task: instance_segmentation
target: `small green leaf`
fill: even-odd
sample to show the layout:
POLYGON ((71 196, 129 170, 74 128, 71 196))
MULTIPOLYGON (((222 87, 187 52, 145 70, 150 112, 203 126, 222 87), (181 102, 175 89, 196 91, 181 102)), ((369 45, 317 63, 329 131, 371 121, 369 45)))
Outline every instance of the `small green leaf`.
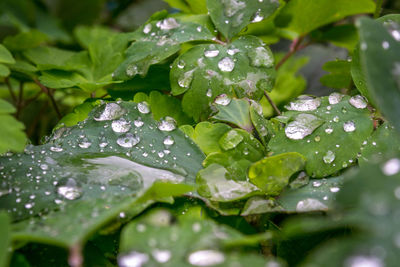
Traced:
POLYGON ((349 88, 351 86, 351 82, 352 80, 350 71, 351 69, 351 62, 346 60, 335 60, 337 61, 332 61, 328 62, 323 65, 323 69, 328 72, 330 72, 330 74, 324 75, 320 80, 322 84, 328 87, 334 88, 337 89, 349 88))
POLYGON ((297 34, 298 36, 302 36, 322 26, 342 19, 348 16, 365 13, 373 13, 375 10, 375 3, 371 0, 354 0, 350 1, 344 0, 334 0, 336 1, 326 0, 311 1, 305 0, 291 0, 283 7, 276 20, 277 26, 282 27, 297 34))
POLYGON ((244 1, 240 0, 207 0, 207 7, 211 18, 218 30, 229 40, 236 35, 249 24, 262 21, 270 16, 276 11, 279 6, 279 1, 269 1, 247 0, 244 1))
POLYGON ((288 183, 291 176, 296 173, 303 169, 304 169, 306 160, 301 154, 294 152, 292 153, 286 153, 270 157, 265 158, 251 165, 248 173, 250 181, 268 195, 275 195, 279 194, 288 183))
POLYGON ((24 124, 16 120, 11 114, 16 111, 14 107, 6 101, 0 98, 0 126, 2 130, 0 132, 0 155, 10 150, 16 152, 20 152, 24 149, 27 139, 26 135, 23 131, 25 127, 24 124))
POLYGON ((285 107, 290 110, 286 112, 280 117, 285 119, 286 126, 278 130, 275 136, 272 137, 268 145, 273 153, 297 152, 305 156, 307 160, 306 167, 307 174, 313 177, 326 177, 333 174, 346 167, 352 165, 361 149, 362 143, 371 135, 373 128, 373 124, 367 107, 367 103, 365 99, 359 95, 351 97, 342 95, 337 93, 332 93, 329 97, 315 98, 305 96, 301 97, 297 100, 291 102, 285 107))
POLYGON ((231 97, 235 96, 239 98, 247 97, 252 99, 259 100, 263 95, 264 90, 271 91, 275 78, 274 61, 273 56, 269 48, 264 46, 263 42, 255 36, 244 36, 227 45, 215 44, 195 46, 177 58, 173 64, 170 77, 171 86, 173 95, 179 95, 185 93, 182 100, 183 106, 183 110, 197 121, 207 118, 210 112, 210 105, 215 99, 216 103, 228 104, 231 97))
POLYGON ((10 220, 8 216, 5 212, 0 212, 0 237, 1 235, 0 244, 0 267, 5 267, 10 265, 8 265, 9 259, 9 246, 11 246, 11 233, 10 220))
POLYGON ((7 49, 7 48, 0 44, 0 63, 13 64, 15 63, 15 61, 12 55, 7 49))
POLYGON ((85 120, 88 116, 90 112, 97 105, 98 105, 95 101, 91 101, 90 103, 89 101, 81 104, 75 107, 74 108, 72 112, 64 116, 58 123, 54 128, 56 131, 58 128, 65 127, 70 127, 75 125, 80 122, 85 120))
POLYGON ((4 39, 3 43, 9 50, 14 51, 20 51, 36 47, 42 44, 48 40, 48 39, 47 35, 37 30, 34 29, 26 32, 22 32, 14 36, 8 36, 4 39))
POLYGON ((0 77, 7 77, 10 73, 10 71, 8 67, 0 63, 0 77))
POLYGON ((336 25, 332 27, 327 30, 320 33, 315 37, 318 41, 330 42, 337 46, 346 48, 348 51, 352 52, 356 46, 358 42, 358 35, 357 30, 353 24, 339 24, 341 25, 336 25))
POLYGON ((224 122, 233 124, 251 133, 253 129, 252 123, 250 117, 250 105, 248 101, 243 99, 232 99, 228 105, 214 104, 214 106, 218 111, 217 115, 212 116, 213 119, 224 122))

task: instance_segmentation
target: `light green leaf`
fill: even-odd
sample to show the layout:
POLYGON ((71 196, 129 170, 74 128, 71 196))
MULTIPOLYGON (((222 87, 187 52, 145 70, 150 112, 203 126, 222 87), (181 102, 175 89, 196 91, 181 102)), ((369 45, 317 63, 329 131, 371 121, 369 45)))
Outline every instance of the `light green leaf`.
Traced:
POLYGON ((3 64, 0 63, 0 77, 7 77, 10 73, 10 71, 8 67, 3 64))
POLYGON ((270 139, 269 147, 273 153, 297 152, 305 156, 307 160, 306 169, 308 175, 321 178, 334 174, 344 168, 351 165, 356 159, 358 153, 360 152, 362 143, 371 135, 373 128, 373 124, 367 106, 366 100, 359 95, 353 97, 345 96, 333 92, 329 97, 315 98, 304 96, 290 103, 286 107, 291 110, 284 113, 282 117, 278 117, 275 119, 282 119, 286 126, 278 130, 275 136, 270 139))
POLYGON ((271 16, 279 6, 279 1, 269 1, 247 0, 244 1, 240 0, 207 0, 207 5, 210 16, 217 29, 229 40, 236 35, 249 24, 253 22, 259 22, 271 16))
POLYGON ((0 44, 0 63, 13 64, 15 63, 15 60, 12 55, 7 49, 7 48, 0 44))
POLYGON ((342 19, 348 16, 365 13, 373 13, 375 10, 375 3, 371 0, 354 0, 350 1, 344 0, 334 0, 336 1, 326 0, 311 1, 305 0, 290 0, 281 11, 276 20, 277 26, 282 27, 297 34, 298 36, 302 36, 322 26, 342 19))
POLYGON ((205 156, 180 130, 176 129, 172 121, 166 119, 159 122, 155 121, 145 103, 109 102, 95 108, 87 119, 70 128, 61 128, 55 131, 49 142, 38 147, 28 146, 23 154, 0 158, 4 180, 0 189, 21 188, 0 196, 0 208, 8 211, 14 220, 13 229, 13 240, 38 242, 64 246, 85 242, 90 235, 102 226, 120 217, 130 218, 155 201, 173 201, 172 196, 180 195, 192 189, 196 175, 205 156), (25 163, 20 167, 19 162, 25 163))
POLYGON ((214 101, 222 103, 228 102, 230 97, 235 96, 239 98, 247 97, 252 99, 259 100, 263 95, 264 90, 272 90, 273 85, 275 78, 274 61, 273 56, 269 48, 264 46, 263 42, 255 36, 244 36, 227 45, 216 44, 206 45, 198 45, 192 48, 177 58, 173 63, 170 78, 171 86, 173 95, 179 95, 185 93, 182 100, 183 106, 183 110, 197 121, 207 118, 210 112, 209 104, 214 101), (217 95, 222 98, 217 100, 217 95))
POLYGON ((295 152, 289 152, 270 157, 268 157, 256 162, 250 166, 248 175, 251 182, 259 188, 268 195, 278 195, 289 182, 290 177, 294 174, 304 169, 306 161, 304 157, 300 154, 295 152))
POLYGON ((249 132, 252 132, 253 126, 250 117, 250 105, 248 101, 243 99, 232 99, 228 105, 223 105, 214 103, 214 107, 218 110, 216 115, 212 116, 213 119, 224 122, 233 124, 249 132))
POLYGON ((6 101, 0 98, 0 126, 2 130, 0 132, 0 155, 10 150, 16 152, 20 152, 24 149, 27 139, 26 135, 23 131, 25 127, 22 123, 16 120, 11 114, 16 111, 12 105, 6 101))

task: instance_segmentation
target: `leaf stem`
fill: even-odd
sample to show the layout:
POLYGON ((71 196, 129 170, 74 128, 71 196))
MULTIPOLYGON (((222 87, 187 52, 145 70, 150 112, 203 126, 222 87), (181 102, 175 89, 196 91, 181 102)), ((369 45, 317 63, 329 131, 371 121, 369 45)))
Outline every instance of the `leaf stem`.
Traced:
POLYGON ((21 111, 23 107, 23 91, 24 83, 21 81, 20 80, 19 87, 19 91, 18 98, 16 104, 17 107, 16 118, 19 118, 21 111))
POLYGON ((290 47, 290 49, 288 53, 276 64, 275 69, 278 70, 291 56, 300 50, 304 48, 310 44, 311 43, 307 43, 303 45, 301 45, 301 43, 304 39, 304 36, 301 36, 293 41, 290 47))
POLYGON ((62 117, 62 116, 55 100, 53 94, 52 90, 48 88, 42 84, 36 79, 34 79, 34 82, 40 87, 43 92, 47 94, 49 98, 52 103, 54 109, 57 115, 58 119, 61 119, 62 117))
POLYGON ((5 80, 5 84, 6 84, 12 98, 15 104, 17 103, 17 99, 12 87, 8 77, 6 77, 5 80))
POLYGON ((376 8, 374 14, 374 18, 376 18, 374 19, 379 18, 381 11, 383 3, 383 0, 376 0, 376 8))
POLYGON ((281 115, 281 111, 279 109, 270 97, 266 91, 264 91, 264 94, 266 98, 270 104, 273 108, 275 112, 279 115, 281 115))

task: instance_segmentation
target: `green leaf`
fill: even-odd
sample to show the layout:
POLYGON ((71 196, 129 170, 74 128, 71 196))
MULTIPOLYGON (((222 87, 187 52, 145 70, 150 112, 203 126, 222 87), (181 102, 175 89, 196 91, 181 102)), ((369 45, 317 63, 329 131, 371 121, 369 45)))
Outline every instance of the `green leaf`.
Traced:
POLYGON ((227 45, 216 44, 195 46, 177 58, 172 65, 170 80, 173 95, 179 95, 185 93, 182 100, 183 106, 183 110, 197 121, 207 118, 210 111, 209 104, 214 101, 227 104, 229 97, 236 96, 239 98, 247 97, 252 99, 259 100, 263 95, 264 90, 271 91, 275 78, 274 62, 273 56, 269 48, 264 46, 263 42, 255 36, 244 36, 227 45), (221 94, 225 94, 219 100, 215 98, 221 94))
POLYGON ((356 159, 358 153, 360 152, 362 143, 371 135, 373 128, 373 124, 367 106, 367 102, 359 95, 353 97, 345 96, 333 92, 329 97, 315 98, 304 96, 290 103, 286 106, 289 111, 283 113, 284 122, 286 126, 281 128, 271 139, 269 147, 273 153, 297 152, 305 156, 307 160, 306 168, 307 174, 313 177, 325 177, 331 175, 352 164, 356 159))
POLYGON ((337 89, 349 88, 351 84, 352 79, 350 71, 351 69, 351 62, 346 60, 338 60, 334 61, 331 61, 324 64, 322 68, 326 71, 331 73, 330 74, 324 75, 320 80, 322 84, 328 87, 334 88, 337 89))
POLYGON ((1 237, 0 242, 0 267, 4 267, 8 266, 9 259, 9 249, 11 238, 10 220, 8 216, 5 212, 0 212, 0 233, 1 237))
POLYGON ((7 48, 0 44, 0 63, 13 64, 15 63, 15 61, 12 55, 7 49, 7 48))
POLYGON ((358 42, 358 35, 357 30, 353 24, 342 24, 340 25, 336 25, 332 27, 325 31, 319 33, 315 38, 320 41, 330 42, 339 47, 343 47, 352 52, 356 46, 358 42))
POLYGON ((188 3, 184 0, 164 0, 164 2, 168 3, 169 6, 173 8, 179 9, 181 11, 185 13, 190 13, 192 12, 190 8, 188 3))
POLYGON ((4 39, 3 44, 4 42, 5 47, 12 51, 20 51, 36 47, 42 44, 48 40, 48 39, 47 35, 37 30, 34 29, 29 31, 20 33, 14 36, 8 36, 4 39))
POLYGON ((14 190, 0 197, 0 208, 8 211, 16 223, 13 226, 13 240, 38 242, 66 246, 84 242, 91 234, 102 226, 120 217, 130 218, 155 201, 172 201, 171 196, 179 195, 192 189, 196 175, 204 158, 202 153, 180 130, 176 129, 171 119, 166 118, 159 122, 155 121, 146 103, 110 102, 95 108, 89 115, 87 119, 70 128, 61 128, 56 131, 48 143, 36 147, 30 146, 25 149, 25 153, 1 158, 3 182, 0 189, 19 188, 18 192, 14 190), (19 162, 25 163, 20 167, 19 162))
POLYGON ((289 152, 270 157, 268 157, 254 163, 250 166, 248 175, 251 182, 259 188, 268 195, 278 195, 288 183, 291 176, 296 173, 304 169, 306 161, 304 157, 300 154, 295 152, 289 152))
POLYGON ((197 190, 200 195, 207 198, 212 201, 225 202, 235 201, 240 199, 247 198, 254 195, 263 193, 255 186, 249 182, 245 180, 233 179, 228 179, 228 171, 222 166, 214 163, 207 166, 207 168, 200 170, 197 176, 196 181, 198 188, 197 190))
POLYGON ((138 262, 143 266, 187 266, 191 265, 202 266, 230 266, 234 264, 258 266, 265 266, 265 264, 277 264, 274 260, 255 255, 249 249, 246 254, 240 253, 240 248, 247 247, 261 240, 271 239, 271 235, 256 236, 248 237, 229 227, 217 224, 210 220, 182 219, 173 225, 171 215, 167 210, 157 210, 150 214, 154 218, 166 218, 162 222, 159 220, 154 221, 138 220, 132 222, 125 227, 122 232, 120 244, 121 252, 117 259, 120 266, 125 266, 130 262, 138 262))
POLYGON ((215 120, 233 124, 249 132, 252 132, 253 126, 250 117, 250 105, 248 101, 243 99, 232 99, 228 105, 223 105, 215 103, 214 106, 217 110, 217 114, 211 117, 215 120))
POLYGON ((40 47, 32 48, 24 51, 23 53, 26 58, 30 61, 36 65, 39 70, 49 70, 53 69, 69 71, 70 70, 78 70, 82 68, 86 67, 84 63, 76 60, 80 57, 84 57, 84 55, 79 53, 54 47, 48 47, 42 46, 40 47))
POLYGON ((10 73, 10 71, 8 67, 0 63, 0 77, 7 77, 10 73))
POLYGON ((65 127, 70 127, 75 125, 80 122, 85 120, 88 116, 90 112, 97 104, 95 101, 87 101, 75 107, 74 108, 72 112, 64 116, 58 123, 54 128, 56 131, 58 128, 65 127))
POLYGON ((250 23, 262 21, 270 16, 276 11, 279 6, 279 1, 268 1, 248 0, 244 1, 238 0, 207 0, 207 5, 210 16, 217 29, 229 40, 237 34, 250 23))
POLYGON ((147 101, 151 107, 154 119, 157 120, 161 119, 162 117, 169 116, 175 119, 178 125, 189 124, 193 121, 183 112, 181 107, 181 103, 178 99, 168 95, 161 93, 157 91, 151 91, 148 96, 143 93, 139 93, 135 95, 134 101, 136 102, 147 101))
POLYGON ((152 65, 160 63, 178 52, 181 44, 191 41, 210 40, 214 37, 208 29, 198 24, 190 22, 185 22, 178 19, 170 17, 155 21, 151 21, 147 23, 134 32, 131 36, 135 41, 131 45, 125 52, 126 58, 124 62, 118 67, 114 73, 114 79, 126 80, 131 79, 138 74, 145 77, 151 64, 152 65))
POLYGON ((354 1, 340 0, 331 1, 329 0, 309 1, 305 0, 290 0, 284 7, 279 14, 276 20, 277 26, 282 27, 297 34, 298 36, 302 36, 322 26, 342 19, 348 16, 365 13, 373 13, 375 10, 375 3, 371 0, 352 0, 354 1))
POLYGON ((13 106, 6 101, 0 98, 0 125, 1 129, 0 136, 0 155, 10 150, 15 152, 19 152, 23 151, 27 139, 26 135, 23 131, 25 127, 24 124, 16 120, 11 114, 17 110, 13 106))
POLYGON ((259 103, 253 102, 250 107, 250 115, 251 121, 254 127, 259 138, 265 147, 267 144, 271 137, 272 136, 271 125, 269 121, 263 117, 263 112, 262 107, 259 103))
MULTIPOLYGON (((358 19, 357 25, 359 29, 360 39, 360 58, 361 68, 364 73, 368 92, 373 99, 374 103, 389 121, 395 126, 397 130, 400 130, 400 122, 398 114, 400 114, 400 108, 398 104, 400 97, 400 48, 400 44, 380 22, 365 18, 358 19)), ((393 23, 398 25, 398 23, 394 22, 393 23)))

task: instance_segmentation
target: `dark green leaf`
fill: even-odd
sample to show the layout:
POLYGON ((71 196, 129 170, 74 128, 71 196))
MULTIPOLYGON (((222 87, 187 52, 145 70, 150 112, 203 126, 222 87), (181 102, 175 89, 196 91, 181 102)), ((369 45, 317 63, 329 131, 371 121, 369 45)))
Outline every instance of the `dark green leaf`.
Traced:
POLYGON ((0 244, 0 267, 4 267, 8 266, 9 259, 9 249, 11 238, 10 220, 8 216, 5 212, 0 212, 0 237, 1 235, 0 244))
POLYGON ((351 63, 350 61, 342 60, 337 60, 335 61, 331 61, 324 64, 323 69, 326 71, 330 72, 330 74, 324 75, 320 80, 322 84, 328 87, 334 88, 337 89, 349 88, 351 84, 351 72, 350 74, 351 67, 351 63))
POLYGON ((37 30, 31 30, 29 31, 20 33, 14 36, 9 36, 5 38, 3 42, 4 44, 9 50, 14 51, 20 51, 36 47, 43 43, 47 41, 48 39, 47 35, 37 30))
POLYGON ((13 64, 15 63, 15 61, 12 55, 4 46, 0 44, 0 63, 13 64))

